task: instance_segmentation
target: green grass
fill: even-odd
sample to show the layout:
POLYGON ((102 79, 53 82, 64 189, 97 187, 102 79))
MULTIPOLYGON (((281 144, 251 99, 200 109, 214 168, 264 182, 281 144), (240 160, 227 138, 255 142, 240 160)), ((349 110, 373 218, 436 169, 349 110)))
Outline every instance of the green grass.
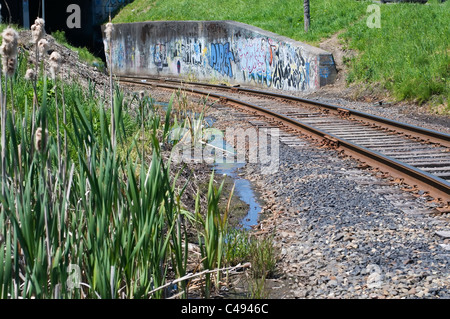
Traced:
POLYGON ((206 0, 167 0, 161 1, 136 0, 122 9, 113 19, 113 23, 122 23, 155 20, 233 20, 249 24, 299 40, 315 43, 345 27, 356 20, 365 12, 366 4, 360 1, 348 0, 315 0, 311 1, 311 22, 313 26, 310 33, 304 33, 303 16, 303 2, 298 0, 232 0, 228 1, 206 0))
POLYGON ((381 29, 371 29, 366 26, 366 21, 370 14, 366 10, 371 1, 339 0, 311 0, 311 25, 309 34, 304 32, 303 21, 303 2, 298 0, 233 0, 227 1, 205 0, 160 0, 154 1, 137 0, 122 9, 112 21, 118 23, 158 20, 233 20, 245 23, 295 39, 315 45, 339 31, 344 31, 341 36, 347 43, 348 47, 357 51, 359 55, 348 62, 349 72, 347 82, 380 87, 387 90, 394 100, 414 100, 420 103, 431 102, 435 105, 444 105, 449 113, 448 101, 450 93, 449 77, 450 73, 449 40, 450 2, 440 3, 436 0, 430 0, 427 5, 409 3, 381 5, 381 29))
POLYGON ((381 28, 367 28, 365 18, 349 28, 342 36, 351 48, 361 53, 350 62, 350 71, 347 81, 373 84, 378 83, 384 88, 390 91, 396 100, 413 99, 421 103, 431 100, 441 104, 450 97, 450 44, 449 40, 450 32, 450 1, 440 5, 433 1, 429 1, 431 5, 407 4, 400 4, 381 6, 381 28))
POLYGON ((268 295, 265 289, 265 282, 266 278, 271 278, 275 273, 278 252, 273 244, 273 235, 257 237, 246 231, 235 229, 231 229, 227 234, 226 243, 224 247, 224 258, 226 263, 232 265, 247 262, 251 262, 251 276, 252 280, 249 281, 249 292, 250 298, 255 299, 266 298, 268 295))

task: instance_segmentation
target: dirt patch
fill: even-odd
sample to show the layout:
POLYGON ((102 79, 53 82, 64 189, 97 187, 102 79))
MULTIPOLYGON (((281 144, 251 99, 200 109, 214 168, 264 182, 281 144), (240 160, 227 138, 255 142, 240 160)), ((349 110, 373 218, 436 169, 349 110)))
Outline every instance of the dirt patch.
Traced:
POLYGON ((320 48, 333 54, 333 57, 338 73, 334 84, 327 85, 327 91, 331 92, 342 93, 342 91, 348 90, 346 80, 348 72, 347 67, 344 61, 356 55, 356 52, 352 50, 345 50, 339 36, 344 31, 340 31, 328 39, 325 40, 319 44, 320 48))

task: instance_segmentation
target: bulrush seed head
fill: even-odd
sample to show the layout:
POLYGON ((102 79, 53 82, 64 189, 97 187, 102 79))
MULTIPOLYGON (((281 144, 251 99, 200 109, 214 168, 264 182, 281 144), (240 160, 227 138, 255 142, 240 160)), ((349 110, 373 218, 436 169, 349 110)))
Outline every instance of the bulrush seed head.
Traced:
POLYGON ((26 72, 25 76, 25 80, 32 81, 36 80, 36 74, 34 69, 28 69, 26 72))
POLYGON ((3 31, 2 36, 3 40, 1 48, 0 46, 1 54, 4 56, 12 57, 17 55, 18 51, 18 42, 19 36, 17 32, 12 28, 8 27, 3 31))
POLYGON ((44 19, 38 17, 37 19, 36 17, 35 24, 37 25, 41 25, 39 26, 45 27, 45 23, 44 19))
POLYGON ((14 75, 15 69, 16 71, 17 62, 16 58, 9 58, 6 63, 6 66, 3 67, 3 72, 9 76, 10 76, 14 75))
MULTIPOLYGON (((44 148, 42 138, 43 138, 42 133, 42 128, 40 127, 38 127, 35 134, 35 149, 40 152, 44 148)), ((46 136, 46 141, 48 141, 48 130, 45 130, 46 136)))
POLYGON ((35 25, 34 23, 31 27, 32 37, 33 43, 37 44, 45 35, 45 21, 41 18, 37 18, 35 21, 35 25))
POLYGON ((35 136, 35 148, 37 151, 41 151, 42 147, 42 128, 39 127, 36 131, 35 136))
POLYGON ((48 51, 48 42, 47 40, 43 38, 44 39, 39 40, 38 45, 39 52, 42 56, 43 55, 48 51))
POLYGON ((50 59, 50 68, 51 76, 53 80, 56 78, 56 74, 59 72, 60 64, 62 60, 61 56, 58 52, 54 51, 50 56, 49 61, 50 59))
POLYGON ((2 35, 3 39, 2 44, 0 47, 0 53, 2 56, 2 61, 3 73, 4 73, 10 76, 14 74, 16 67, 17 62, 18 44, 19 34, 13 29, 9 27, 3 31, 2 35))
POLYGON ((105 30, 105 34, 108 41, 112 40, 111 39, 112 32, 114 31, 114 27, 112 23, 110 22, 106 24, 105 30))

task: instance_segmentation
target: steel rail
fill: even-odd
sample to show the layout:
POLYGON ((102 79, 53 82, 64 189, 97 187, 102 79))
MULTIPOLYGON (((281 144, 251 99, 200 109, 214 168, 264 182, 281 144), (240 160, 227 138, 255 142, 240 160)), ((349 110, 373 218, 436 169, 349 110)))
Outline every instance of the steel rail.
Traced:
MULTIPOLYGON (((211 97, 226 103, 230 103, 235 105, 240 108, 244 108, 256 115, 269 116, 280 121, 284 125, 294 130, 313 137, 325 144, 339 151, 343 151, 345 154, 356 158, 370 166, 384 172, 389 173, 392 177, 397 178, 417 189, 423 190, 436 199, 446 205, 450 204, 450 182, 386 155, 354 143, 323 130, 316 128, 311 125, 290 117, 273 111, 263 107, 220 94, 191 88, 168 85, 160 82, 181 82, 176 80, 162 81, 159 79, 129 77, 121 77, 119 81, 138 85, 151 86, 166 89, 175 90, 182 89, 187 92, 199 95, 211 97), (157 82, 149 84, 148 80, 157 82), (134 80, 125 80, 131 78, 134 80)), ((439 138, 439 145, 450 145, 450 135, 432 130, 410 125, 361 112, 332 105, 276 93, 258 91, 259 94, 311 104, 326 108, 337 112, 355 114, 364 118, 391 125, 409 132, 414 132, 427 140, 439 138)), ((220 88, 225 87, 209 84, 188 83, 182 82, 185 84, 205 86, 220 88)), ((244 91, 256 94, 256 90, 238 88, 244 91)))
MULTIPOLYGON (((218 89, 231 90, 237 92, 242 92, 262 96, 274 97, 315 106, 331 111, 335 114, 339 114, 344 116, 351 117, 356 120, 365 121, 369 121, 381 127, 407 135, 413 135, 425 141, 441 145, 441 146, 450 148, 450 134, 443 133, 438 131, 425 128, 385 118, 375 115, 347 108, 326 103, 293 96, 279 93, 265 91, 239 87, 238 86, 218 85, 207 83, 203 83, 177 80, 173 79, 164 79, 147 77, 146 80, 157 82, 165 82, 198 86, 204 86, 218 89)), ((140 80, 142 81, 143 77, 128 76, 119 78, 121 79, 128 78, 140 80)))

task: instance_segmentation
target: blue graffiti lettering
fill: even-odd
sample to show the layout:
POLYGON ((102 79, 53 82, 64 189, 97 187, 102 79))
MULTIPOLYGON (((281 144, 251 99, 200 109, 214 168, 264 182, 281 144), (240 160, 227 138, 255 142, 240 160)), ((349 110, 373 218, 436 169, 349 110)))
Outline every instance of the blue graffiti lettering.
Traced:
POLYGON ((218 44, 211 44, 210 57, 209 62, 211 67, 215 70, 219 72, 224 75, 228 75, 229 77, 233 77, 232 67, 231 62, 234 61, 234 55, 232 51, 230 51, 230 45, 228 42, 224 44, 216 43, 218 44))

